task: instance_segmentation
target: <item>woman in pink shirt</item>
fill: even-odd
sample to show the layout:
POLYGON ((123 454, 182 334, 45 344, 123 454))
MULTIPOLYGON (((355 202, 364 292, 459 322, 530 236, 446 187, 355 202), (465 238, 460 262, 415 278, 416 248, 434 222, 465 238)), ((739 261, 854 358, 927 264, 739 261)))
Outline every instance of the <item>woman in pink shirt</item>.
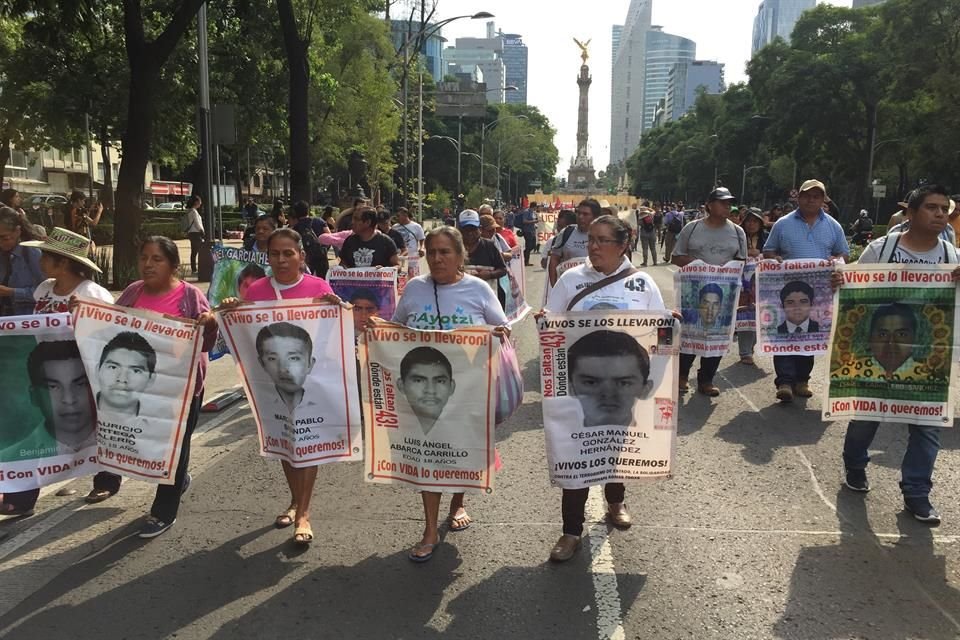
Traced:
MULTIPOLYGON (((289 228, 281 228, 274 231, 267 240, 268 261, 274 275, 259 279, 248 287, 243 301, 251 302, 287 299, 323 298, 327 302, 340 304, 341 300, 336 296, 328 283, 322 278, 304 273, 305 257, 300 234, 289 228)), ((294 542, 306 545, 312 541, 313 535, 309 520, 309 508, 318 471, 318 466, 300 468, 294 467, 285 460, 281 462, 291 494, 291 501, 287 510, 275 519, 275 526, 280 529, 295 524, 294 542)), ((223 301, 219 308, 229 308, 241 303, 237 298, 230 298, 223 301)))
MULTIPOLYGON (((218 333, 216 320, 203 293, 195 286, 178 278, 180 259, 178 247, 171 239, 161 236, 152 236, 145 239, 140 249, 138 266, 141 279, 129 285, 118 298, 116 305, 147 310, 196 321, 203 329, 202 358, 198 368, 198 374, 188 417, 174 485, 158 485, 150 514, 138 535, 142 538, 153 538, 165 532, 175 523, 182 494, 186 492, 192 479, 187 470, 189 461, 191 437, 198 421, 202 401, 207 363, 206 354, 213 345, 218 333)), ((94 489, 87 497, 87 502, 98 502, 118 492, 121 477, 107 472, 99 472, 94 479, 94 489)))

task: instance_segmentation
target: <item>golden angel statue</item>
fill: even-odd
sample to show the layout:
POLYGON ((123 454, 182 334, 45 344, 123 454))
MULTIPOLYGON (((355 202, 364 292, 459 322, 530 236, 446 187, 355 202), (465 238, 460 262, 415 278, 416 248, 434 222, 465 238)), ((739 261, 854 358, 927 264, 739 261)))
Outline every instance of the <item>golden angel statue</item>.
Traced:
POLYGON ((581 43, 577 38, 573 38, 574 41, 581 50, 581 55, 584 65, 586 64, 589 56, 588 53, 588 47, 592 41, 592 39, 588 40, 584 43, 581 43))

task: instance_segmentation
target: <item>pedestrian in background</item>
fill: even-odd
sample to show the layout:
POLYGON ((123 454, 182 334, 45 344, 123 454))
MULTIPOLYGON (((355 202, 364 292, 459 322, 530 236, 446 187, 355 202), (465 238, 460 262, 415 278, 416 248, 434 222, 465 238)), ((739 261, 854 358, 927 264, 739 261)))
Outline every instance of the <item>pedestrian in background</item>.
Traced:
POLYGON ((187 211, 185 215, 184 230, 190 242, 190 265, 192 274, 196 274, 198 258, 205 238, 205 231, 199 211, 202 206, 202 201, 199 195, 191 195, 187 202, 187 211))

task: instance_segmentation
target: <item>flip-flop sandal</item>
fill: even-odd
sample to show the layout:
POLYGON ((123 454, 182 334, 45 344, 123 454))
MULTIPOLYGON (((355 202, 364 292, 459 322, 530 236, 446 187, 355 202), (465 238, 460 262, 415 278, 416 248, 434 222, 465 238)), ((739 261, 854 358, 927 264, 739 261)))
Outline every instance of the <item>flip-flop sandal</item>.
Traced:
POLYGON ((424 543, 419 543, 412 549, 408 555, 409 560, 416 563, 423 563, 428 561, 432 558, 435 548, 440 542, 432 544, 424 543), (429 553, 425 555, 418 555, 418 552, 429 548, 429 553))
POLYGON ((459 532, 468 529, 472 523, 472 521, 464 509, 463 515, 459 517, 452 515, 448 516, 447 520, 449 527, 449 531, 454 532, 459 532), (466 524, 458 525, 456 523, 463 520, 467 520, 466 524))
POLYGON ((309 545, 312 541, 314 536, 311 528, 308 524, 306 527, 299 527, 295 530, 294 537, 294 542, 300 545, 309 545))
POLYGON ((97 490, 95 489, 90 491, 84 499, 86 503, 93 504, 101 502, 106 500, 114 495, 114 492, 106 490, 97 490))
POLYGON ((282 514, 277 516, 275 520, 275 527, 278 529, 286 528, 294 524, 294 520, 296 515, 296 507, 291 507, 282 514))

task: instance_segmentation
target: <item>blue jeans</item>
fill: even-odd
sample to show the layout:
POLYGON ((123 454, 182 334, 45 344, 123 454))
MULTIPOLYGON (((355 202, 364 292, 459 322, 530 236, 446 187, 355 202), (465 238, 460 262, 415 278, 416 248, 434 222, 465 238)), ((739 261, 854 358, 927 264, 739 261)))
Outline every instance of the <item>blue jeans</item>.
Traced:
POLYGON ((774 356, 773 358, 776 375, 774 383, 776 387, 786 384, 793 385, 808 382, 814 365, 814 356, 804 356, 788 355, 786 356, 774 356))
MULTIPOLYGON (((900 487, 904 498, 927 497, 932 487, 932 474, 940 446, 940 428, 914 425, 909 425, 909 438, 902 462, 900 487)), ((868 448, 875 436, 880 423, 873 421, 854 420, 849 423, 844 443, 843 456, 845 468, 849 470, 864 470, 869 462, 868 448)))
POLYGON ((754 355, 753 354, 756 343, 756 332, 753 330, 746 330, 744 331, 737 331, 735 334, 738 342, 739 354, 741 358, 754 355))

